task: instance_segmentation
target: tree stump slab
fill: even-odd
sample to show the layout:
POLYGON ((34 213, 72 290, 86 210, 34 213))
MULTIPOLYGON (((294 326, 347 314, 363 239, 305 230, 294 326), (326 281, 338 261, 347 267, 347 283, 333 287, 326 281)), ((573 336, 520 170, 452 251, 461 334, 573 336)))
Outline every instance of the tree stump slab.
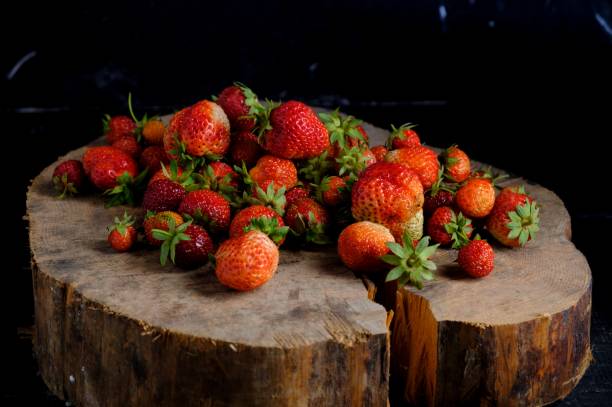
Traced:
MULTIPOLYGON (((385 308, 369 299, 363 282, 342 265, 332 248, 322 251, 282 251, 278 271, 272 280, 257 290, 241 293, 226 288, 219 283, 210 267, 188 272, 159 265, 158 251, 145 249, 123 254, 114 253, 106 241, 106 227, 124 208, 105 209, 101 199, 92 195, 63 200, 55 199, 50 181, 54 164, 43 171, 31 184, 27 202, 29 222, 35 307, 35 350, 43 380, 57 396, 83 406, 231 406, 339 406, 343 405, 386 406, 388 393, 389 342, 385 308)), ((80 158, 84 152, 82 147, 62 158, 80 158)))
MULTIPOLYGON (((377 289, 369 282, 367 287, 340 263, 333 247, 319 251, 282 251, 278 272, 270 282, 253 292, 239 293, 219 285, 210 267, 188 272, 158 265, 158 251, 145 249, 125 254, 113 253, 106 241, 106 226, 126 208, 105 209, 100 198, 92 195, 57 201, 50 181, 55 162, 33 181, 27 199, 35 306, 35 350, 43 380, 58 397, 85 406, 155 405, 160 406, 387 406, 390 365, 393 389, 409 402, 421 405, 542 405, 563 397, 575 386, 591 360, 589 336, 591 296, 591 276, 587 262, 570 241, 571 220, 559 197, 545 188, 528 182, 527 189, 542 205, 542 228, 537 241, 520 250, 496 247, 496 268, 490 276, 479 280, 464 277, 454 262, 457 252, 440 249, 434 259, 439 266, 438 277, 421 291, 411 288, 377 287, 383 301, 395 311, 389 334, 386 309, 368 299, 377 289)), ((371 145, 382 144, 389 133, 366 123, 371 145)), ((85 148, 81 148, 60 159, 80 158, 85 148)), ((524 181, 515 178, 506 184, 524 181)))

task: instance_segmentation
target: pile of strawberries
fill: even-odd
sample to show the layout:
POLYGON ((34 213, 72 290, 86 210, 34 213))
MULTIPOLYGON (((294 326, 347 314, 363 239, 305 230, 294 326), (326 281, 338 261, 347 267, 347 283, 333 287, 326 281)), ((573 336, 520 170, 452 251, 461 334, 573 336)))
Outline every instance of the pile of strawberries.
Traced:
POLYGON ((508 247, 522 246, 535 237, 539 221, 539 205, 519 186, 507 187, 497 194, 496 183, 501 177, 482 170, 473 171, 468 156, 455 145, 439 154, 422 144, 412 125, 394 126, 386 145, 369 147, 368 135, 357 119, 334 112, 316 114, 309 106, 297 101, 263 103, 242 83, 225 88, 214 101, 202 100, 175 113, 167 126, 157 117, 137 119, 129 97, 130 116, 105 117, 104 132, 108 145, 88 148, 81 160, 67 160, 56 166, 52 181, 62 197, 77 193, 89 184, 103 194, 107 205, 141 205, 145 216, 140 222, 126 212, 109 227, 108 243, 119 252, 129 251, 137 241, 159 249, 162 266, 169 261, 184 269, 193 269, 212 262, 219 282, 237 290, 251 290, 267 282, 277 270, 280 245, 325 245, 337 241, 339 258, 352 270, 365 273, 386 273, 386 280, 421 287, 424 281, 433 279, 436 266, 431 259, 439 245, 458 249, 458 263, 470 276, 487 276, 494 268, 494 253, 490 244, 474 233, 476 227, 508 247))

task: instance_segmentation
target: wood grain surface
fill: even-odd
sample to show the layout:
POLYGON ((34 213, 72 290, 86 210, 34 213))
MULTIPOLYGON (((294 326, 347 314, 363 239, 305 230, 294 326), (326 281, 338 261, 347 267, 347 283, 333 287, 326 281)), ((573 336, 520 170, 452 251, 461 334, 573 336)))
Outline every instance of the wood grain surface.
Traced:
MULTIPOLYGON (((570 219, 561 201, 550 190, 531 184, 526 187, 542 204, 542 229, 538 241, 521 250, 496 247, 496 269, 488 278, 476 280, 464 277, 454 263, 456 252, 441 249, 434 259, 440 266, 437 278, 422 289, 366 286, 340 263, 333 247, 320 251, 281 251, 281 263, 275 277, 260 289, 242 294, 219 285, 209 267, 189 272, 159 265, 156 251, 146 249, 116 255, 107 245, 105 228, 124 208, 105 209, 100 198, 90 195, 62 201, 54 198, 50 179, 54 164, 43 171, 31 184, 27 202, 32 256, 35 308, 35 350, 43 379, 57 396, 83 406, 156 405, 207 406, 251 405, 308 406, 386 406, 390 363, 393 386, 411 403, 434 405, 528 405, 548 403, 566 395, 581 377, 591 358, 589 341, 591 277, 587 262, 570 241, 570 219), (394 314, 389 334, 386 309, 368 299, 377 292, 394 314)), ((388 132, 365 124, 372 145, 381 144, 388 132)), ((61 158, 81 158, 84 147, 61 158)))

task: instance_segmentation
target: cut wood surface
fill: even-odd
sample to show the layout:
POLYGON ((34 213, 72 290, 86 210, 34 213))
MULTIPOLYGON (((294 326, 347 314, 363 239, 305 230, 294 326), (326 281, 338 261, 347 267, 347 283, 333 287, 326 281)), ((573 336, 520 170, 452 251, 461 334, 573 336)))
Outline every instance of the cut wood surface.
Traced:
MULTIPOLYGON (((370 282, 368 288, 340 263, 333 247, 319 251, 281 251, 281 263, 274 279, 255 291, 239 294, 220 285, 209 267, 189 272, 158 265, 158 251, 145 249, 118 255, 107 246, 105 228, 124 208, 105 209, 100 198, 92 194, 65 200, 55 199, 50 181, 54 163, 34 179, 27 196, 35 306, 35 350, 43 379, 57 396, 83 406, 123 406, 127 405, 190 406, 260 405, 271 406, 386 406, 389 383, 389 340, 391 344, 391 380, 402 397, 417 404, 440 405, 528 405, 549 403, 567 394, 582 376, 591 358, 589 341, 591 277, 587 262, 570 241, 570 219, 561 201, 551 191, 534 184, 526 187, 542 205, 542 230, 536 240, 523 249, 506 249, 496 246, 496 268, 490 276, 479 280, 464 277, 455 265, 456 251, 440 250, 434 259, 439 265, 438 277, 422 290, 377 288, 394 312, 389 338, 385 308, 367 299, 377 291, 370 282)), ((382 144, 388 132, 365 124, 372 145, 382 144)), ((61 158, 81 158, 84 147, 61 158)))
MULTIPOLYGON (((386 406, 388 392, 389 348, 385 309, 369 299, 364 283, 341 264, 333 247, 322 251, 282 251, 278 271, 272 280, 257 290, 240 294, 219 284, 209 267, 189 272, 159 265, 158 251, 145 249, 123 254, 113 252, 106 241, 106 227, 124 208, 105 209, 101 199, 92 195, 63 200, 56 199, 50 182, 53 166, 49 166, 34 180, 28 194, 28 210, 35 304, 35 350, 43 379, 55 394, 82 406, 220 406, 227 405, 264 406, 336 406, 347 405, 386 406)), ((79 149, 62 158, 80 158, 85 149, 79 149)))

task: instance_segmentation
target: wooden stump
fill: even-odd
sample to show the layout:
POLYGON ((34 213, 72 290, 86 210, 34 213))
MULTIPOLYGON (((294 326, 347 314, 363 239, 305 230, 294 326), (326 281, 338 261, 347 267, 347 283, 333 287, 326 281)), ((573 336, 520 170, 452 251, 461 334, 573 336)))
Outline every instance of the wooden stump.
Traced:
MULTIPOLYGON (((484 279, 472 279, 462 274, 455 262, 456 251, 440 250, 433 259, 439 267, 436 280, 426 285, 423 290, 386 288, 387 301, 394 302, 395 315, 392 324, 392 381, 407 401, 421 405, 543 405, 565 397, 582 377, 592 358, 590 349, 591 275, 587 261, 570 241, 571 225, 569 216, 563 204, 554 193, 538 185, 527 185, 527 191, 541 203, 541 230, 536 241, 528 243, 523 249, 512 249, 493 244, 496 255, 494 272, 484 279)), ((505 183, 512 184, 526 181, 515 179, 505 183)))
MULTIPOLYGON (((35 307, 35 350, 43 380, 57 396, 84 406, 219 406, 234 405, 257 406, 386 406, 388 392, 389 342, 385 309, 369 299, 365 285, 340 263, 333 248, 320 252, 282 252, 278 272, 270 282, 253 292, 239 293, 223 287, 208 268, 187 272, 159 265, 157 251, 143 250, 118 255, 107 246, 105 228, 124 208, 105 209, 99 197, 87 196, 64 200, 54 199, 50 181, 52 166, 35 179, 28 193, 28 207, 35 307)), ((79 158, 85 149, 78 149, 64 158, 79 158)))
MULTIPOLYGON (((542 231, 537 241, 518 251, 496 247, 496 269, 489 277, 477 280, 464 277, 453 263, 457 252, 441 249, 434 260, 440 265, 437 279, 422 290, 377 287, 383 301, 391 306, 395 314, 389 336, 384 308, 367 299, 377 291, 371 283, 366 287, 339 263, 334 247, 323 251, 282 251, 279 272, 269 283, 250 293, 238 293, 220 286, 209 268, 188 272, 158 265, 157 251, 145 249, 118 255, 107 246, 105 226, 125 208, 104 209, 99 197, 85 196, 62 201, 54 199, 50 181, 53 165, 44 170, 33 182, 27 197, 35 304, 35 350, 43 379, 57 396, 84 406, 167 405, 194 406, 258 405, 273 406, 386 406, 389 383, 389 340, 391 344, 391 377, 396 389, 410 403, 434 405, 491 404, 510 405, 546 404, 566 395, 580 379, 591 358, 589 341, 591 276, 586 261, 570 242, 570 219, 561 201, 552 192, 533 184, 527 188, 542 204, 542 231)), ((372 145, 381 144, 388 132, 365 124, 372 145)), ((69 153, 65 158, 81 158, 84 148, 69 153)))

